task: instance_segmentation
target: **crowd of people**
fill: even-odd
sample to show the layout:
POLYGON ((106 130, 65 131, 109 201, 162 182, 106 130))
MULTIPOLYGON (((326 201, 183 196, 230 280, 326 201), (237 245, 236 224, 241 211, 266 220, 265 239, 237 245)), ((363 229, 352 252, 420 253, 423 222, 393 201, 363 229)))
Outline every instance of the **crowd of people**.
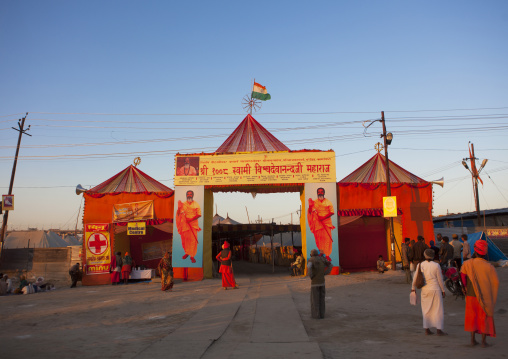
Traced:
POLYGON ((423 319, 423 327, 426 335, 434 334, 430 328, 436 328, 438 336, 448 335, 444 332, 444 299, 446 295, 444 285, 443 274, 447 268, 454 265, 460 273, 460 278, 465 299, 465 319, 464 330, 471 333, 471 346, 478 345, 474 334, 481 334, 481 347, 487 347, 486 336, 496 337, 493 314, 498 292, 499 282, 495 268, 485 259, 488 252, 488 243, 484 240, 477 240, 474 245, 474 254, 471 256, 471 250, 466 235, 462 235, 460 241, 458 236, 454 233, 451 243, 448 237, 437 234, 437 240, 441 242, 441 248, 435 247, 433 241, 430 241, 430 247, 425 243, 423 237, 419 236, 418 241, 413 243, 406 237, 402 246, 401 251, 403 268, 406 275, 406 281, 412 283, 412 293, 416 294, 416 289, 421 289, 420 300, 423 319))

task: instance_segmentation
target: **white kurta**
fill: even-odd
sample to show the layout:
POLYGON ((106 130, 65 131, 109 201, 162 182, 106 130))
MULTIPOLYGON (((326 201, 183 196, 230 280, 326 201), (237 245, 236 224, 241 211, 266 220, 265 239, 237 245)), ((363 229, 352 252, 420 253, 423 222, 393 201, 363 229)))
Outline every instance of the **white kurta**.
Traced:
MULTIPOLYGON (((423 329, 434 327, 443 331, 444 321, 444 310, 442 292, 445 292, 443 281, 442 272, 438 263, 431 261, 425 261, 419 264, 426 283, 422 288, 421 295, 421 303, 423 319, 423 329)), ((415 289, 415 284, 416 274, 413 279, 412 289, 415 289)), ((418 272, 418 266, 415 271, 418 272)))

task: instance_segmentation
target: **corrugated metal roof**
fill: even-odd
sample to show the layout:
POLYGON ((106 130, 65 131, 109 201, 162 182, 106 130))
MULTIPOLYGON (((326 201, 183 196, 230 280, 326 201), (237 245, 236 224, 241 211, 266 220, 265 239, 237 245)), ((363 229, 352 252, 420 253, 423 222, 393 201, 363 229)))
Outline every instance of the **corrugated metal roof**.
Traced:
MULTIPOLYGON (((478 212, 475 211, 471 212, 467 212, 442 216, 436 217, 433 218, 433 222, 437 222, 454 220, 459 219, 467 219, 471 218, 476 219, 477 217, 477 213, 478 212)), ((482 218, 485 212, 485 216, 505 214, 508 214, 508 208, 502 208, 498 209, 486 210, 481 210, 480 213, 482 218)))

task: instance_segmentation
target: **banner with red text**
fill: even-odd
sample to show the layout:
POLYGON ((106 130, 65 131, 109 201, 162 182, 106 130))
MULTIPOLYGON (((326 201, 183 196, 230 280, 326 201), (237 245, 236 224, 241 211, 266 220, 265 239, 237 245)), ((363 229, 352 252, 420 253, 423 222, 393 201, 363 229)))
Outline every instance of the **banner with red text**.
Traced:
POLYGON ((175 155, 175 173, 174 182, 176 186, 187 185, 221 185, 287 183, 325 183, 336 182, 335 155, 334 151, 304 152, 283 152, 261 152, 230 154, 190 155, 175 155))
POLYGON ((110 242, 109 224, 86 224, 84 237, 86 252, 86 274, 100 274, 109 273, 111 257, 110 242))

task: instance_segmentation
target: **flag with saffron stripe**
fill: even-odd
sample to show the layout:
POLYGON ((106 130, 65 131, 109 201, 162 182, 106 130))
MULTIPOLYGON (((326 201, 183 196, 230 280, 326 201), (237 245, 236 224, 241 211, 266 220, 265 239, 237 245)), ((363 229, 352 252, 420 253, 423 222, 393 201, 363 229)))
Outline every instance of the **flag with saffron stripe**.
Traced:
POLYGON ((253 88, 251 96, 253 98, 255 98, 263 101, 270 100, 271 98, 270 94, 267 93, 266 87, 261 85, 261 84, 254 82, 253 88))

